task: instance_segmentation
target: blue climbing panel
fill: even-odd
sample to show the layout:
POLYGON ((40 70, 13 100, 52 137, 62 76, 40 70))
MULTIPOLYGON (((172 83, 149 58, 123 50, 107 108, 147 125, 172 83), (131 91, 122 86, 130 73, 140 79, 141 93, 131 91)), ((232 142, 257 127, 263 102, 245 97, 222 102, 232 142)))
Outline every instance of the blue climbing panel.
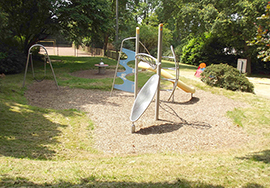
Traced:
POLYGON ((127 63, 131 61, 135 60, 135 52, 124 48, 121 51, 127 55, 127 59, 122 60, 118 63, 127 69, 123 72, 117 72, 117 77, 120 77, 124 82, 123 84, 119 85, 120 84, 115 84, 114 87, 116 89, 128 92, 134 93, 134 82, 127 80, 126 75, 133 73, 134 73, 134 69, 128 66, 127 63))

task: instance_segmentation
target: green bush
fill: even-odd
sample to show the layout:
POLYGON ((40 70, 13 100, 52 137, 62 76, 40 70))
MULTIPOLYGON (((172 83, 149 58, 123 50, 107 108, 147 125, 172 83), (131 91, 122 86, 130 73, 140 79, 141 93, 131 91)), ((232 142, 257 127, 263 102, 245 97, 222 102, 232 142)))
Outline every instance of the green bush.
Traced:
POLYGON ((26 61, 25 55, 21 52, 16 49, 11 48, 7 47, 4 47, 0 45, 0 73, 11 74, 15 73, 19 73, 24 69, 24 65, 26 61))
POLYGON ((199 65, 200 61, 199 58, 202 57, 202 50, 204 43, 204 42, 201 38, 197 37, 199 38, 192 38, 187 45, 184 46, 182 50, 181 63, 184 63, 194 65, 199 65))
POLYGON ((234 66, 236 66, 237 60, 240 56, 224 52, 224 50, 227 46, 221 39, 213 36, 209 33, 204 33, 204 35, 190 39, 188 43, 182 48, 181 61, 181 63, 189 64, 198 66, 201 63, 206 63, 207 65, 214 64, 225 63, 234 66))
POLYGON ((225 64, 214 64, 205 68, 204 72, 201 73, 201 80, 205 83, 211 86, 213 86, 223 88, 234 91, 240 90, 239 91, 251 92, 254 93, 254 86, 245 76, 245 75, 239 73, 239 71, 235 68, 229 65, 225 64))

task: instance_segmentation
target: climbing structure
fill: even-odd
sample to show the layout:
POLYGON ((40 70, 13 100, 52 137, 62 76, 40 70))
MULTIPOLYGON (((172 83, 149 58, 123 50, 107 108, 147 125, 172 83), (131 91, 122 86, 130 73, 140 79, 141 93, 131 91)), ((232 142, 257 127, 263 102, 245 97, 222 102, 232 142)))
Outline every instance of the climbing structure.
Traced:
POLYGON ((128 62, 136 60, 135 59, 135 52, 124 48, 122 48, 121 52, 125 53, 127 56, 127 58, 123 60, 120 60, 119 63, 121 65, 125 68, 125 71, 123 72, 118 72, 117 71, 116 76, 122 79, 124 83, 120 85, 118 84, 114 84, 114 88, 116 89, 125 91, 133 93, 134 91, 134 82, 127 79, 126 76, 129 74, 134 73, 134 69, 128 66, 128 62))

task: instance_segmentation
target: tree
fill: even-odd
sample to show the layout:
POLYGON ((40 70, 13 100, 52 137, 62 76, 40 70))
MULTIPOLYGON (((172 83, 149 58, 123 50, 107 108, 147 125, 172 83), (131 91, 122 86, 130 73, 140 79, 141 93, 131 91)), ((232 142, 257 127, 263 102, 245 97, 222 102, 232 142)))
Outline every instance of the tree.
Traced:
POLYGON ((177 35, 181 41, 199 36, 206 32, 210 33, 221 39, 230 49, 234 49, 236 54, 248 58, 248 72, 251 72, 251 60, 249 49, 245 41, 253 37, 255 28, 253 24, 257 16, 263 12, 263 4, 265 4, 266 0, 242 0, 238 1, 230 0, 222 0, 218 1, 212 0, 167 0, 163 0, 163 5, 167 4, 171 7, 165 6, 163 11, 163 15, 167 15, 165 18, 169 19, 168 15, 174 17, 177 35))
POLYGON ((183 49, 181 57, 181 62, 184 63, 196 65, 198 66, 201 63, 205 63, 208 65, 206 66, 213 64, 226 63, 236 67, 236 63, 238 57, 229 53, 229 54, 224 53, 224 49, 226 49, 226 44, 217 37, 212 35, 211 33, 205 33, 205 34, 199 37, 195 37, 189 40, 188 44, 183 47, 183 49))
POLYGON ((21 49, 26 53, 31 45, 53 33, 60 30, 64 33, 71 39, 77 43, 79 43, 83 37, 89 37, 97 39, 104 40, 105 36, 112 26, 110 18, 111 18, 110 4, 110 0, 71 0, 67 1, 53 0, 14 0, 10 1, 0 0, 0 9, 7 15, 8 23, 8 27, 12 33, 13 36, 19 39, 21 45, 21 49))
MULTIPOLYGON (((159 3, 159 1, 157 0, 122 0, 120 1, 119 2, 119 8, 118 6, 119 12, 119 38, 118 43, 114 45, 118 47, 119 47, 122 39, 132 36, 135 36, 135 29, 137 26, 142 27, 146 25, 157 26, 160 22, 157 21, 159 20, 155 20, 155 9, 159 3)), ((142 31, 140 34, 143 35, 142 31)))
POLYGON ((56 18, 54 12, 54 7, 57 1, 47 0, 27 0, 29 1, 16 0, 10 1, 0 0, 0 7, 3 12, 7 15, 8 24, 7 25, 10 31, 12 36, 17 37, 20 43, 20 47, 26 54, 29 47, 36 42, 46 37, 53 32, 53 31, 57 26, 56 18))
POLYGON ((69 38, 77 44, 81 44, 83 38, 86 37, 90 40, 90 43, 98 40, 103 41, 104 45, 102 46, 107 46, 107 38, 113 27, 111 7, 111 2, 107 0, 97 0, 93 1, 85 0, 72 0, 70 1, 66 1, 61 3, 61 7, 57 11, 58 22, 59 22, 62 29, 65 34, 69 38))
POLYGON ((262 60, 266 62, 270 61, 270 30, 269 32, 270 26, 270 2, 267 3, 265 10, 265 14, 264 14, 257 18, 260 23, 259 27, 255 22, 254 24, 257 28, 256 35, 253 41, 248 41, 246 42, 250 45, 254 45, 258 46, 259 53, 258 58, 262 58, 262 60))
MULTIPOLYGON (((153 56, 156 56, 157 51, 158 37, 158 28, 157 26, 145 25, 142 24, 140 27, 140 40, 145 46, 153 56)), ((166 51, 166 49, 169 49, 171 43, 172 37, 171 31, 164 26, 163 28, 162 41, 162 45, 163 51, 166 51)))
POLYGON ((254 32, 256 28, 254 27, 253 23, 256 19, 256 17, 262 13, 263 9, 263 4, 265 4, 266 0, 255 0, 251 1, 243 0, 236 3, 229 1, 223 1, 226 3, 230 3, 229 7, 223 9, 225 13, 224 15, 219 14, 220 16, 214 24, 213 31, 216 35, 222 39, 228 47, 235 50, 235 54, 240 56, 243 58, 247 58, 248 62, 247 63, 247 73, 249 74, 252 72, 251 67, 251 61, 252 57, 251 54, 253 54, 253 49, 249 47, 246 43, 247 40, 254 37, 254 32))
POLYGON ((12 33, 8 26, 8 23, 7 14, 0 10, 0 74, 3 73, 7 74, 12 73, 18 73, 22 71, 24 67, 25 59, 24 55, 18 48, 18 42, 12 35, 12 33))
POLYGON ((0 8, 0 41, 2 41, 6 38, 8 38, 11 34, 11 32, 7 25, 8 25, 8 21, 7 14, 5 12, 1 11, 1 6, 0 8))

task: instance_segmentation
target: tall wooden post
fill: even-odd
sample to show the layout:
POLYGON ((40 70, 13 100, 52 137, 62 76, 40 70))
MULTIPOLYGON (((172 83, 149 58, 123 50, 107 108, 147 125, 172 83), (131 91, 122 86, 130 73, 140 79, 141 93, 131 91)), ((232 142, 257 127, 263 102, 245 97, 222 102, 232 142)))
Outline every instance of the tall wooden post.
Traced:
POLYGON ((163 24, 161 23, 160 25, 159 23, 158 39, 158 43, 157 60, 157 73, 159 77, 158 86, 157 85, 156 100, 156 104, 155 115, 155 119, 158 120, 159 118, 159 111, 160 95, 160 84, 161 70, 161 66, 162 50, 162 36, 163 28, 163 24))
POLYGON ((116 0, 116 26, 115 33, 116 31, 115 36, 115 41, 116 55, 116 59, 117 61, 119 54, 120 56, 119 52, 118 47, 118 41, 119 35, 118 37, 119 33, 119 27, 118 12, 118 0, 116 0))
MULTIPOLYGON (((135 73, 134 88, 134 98, 136 99, 138 92, 138 58, 135 58, 135 73)), ((139 27, 136 27, 136 37, 135 52, 135 57, 139 52, 139 31, 140 33, 139 27)))

